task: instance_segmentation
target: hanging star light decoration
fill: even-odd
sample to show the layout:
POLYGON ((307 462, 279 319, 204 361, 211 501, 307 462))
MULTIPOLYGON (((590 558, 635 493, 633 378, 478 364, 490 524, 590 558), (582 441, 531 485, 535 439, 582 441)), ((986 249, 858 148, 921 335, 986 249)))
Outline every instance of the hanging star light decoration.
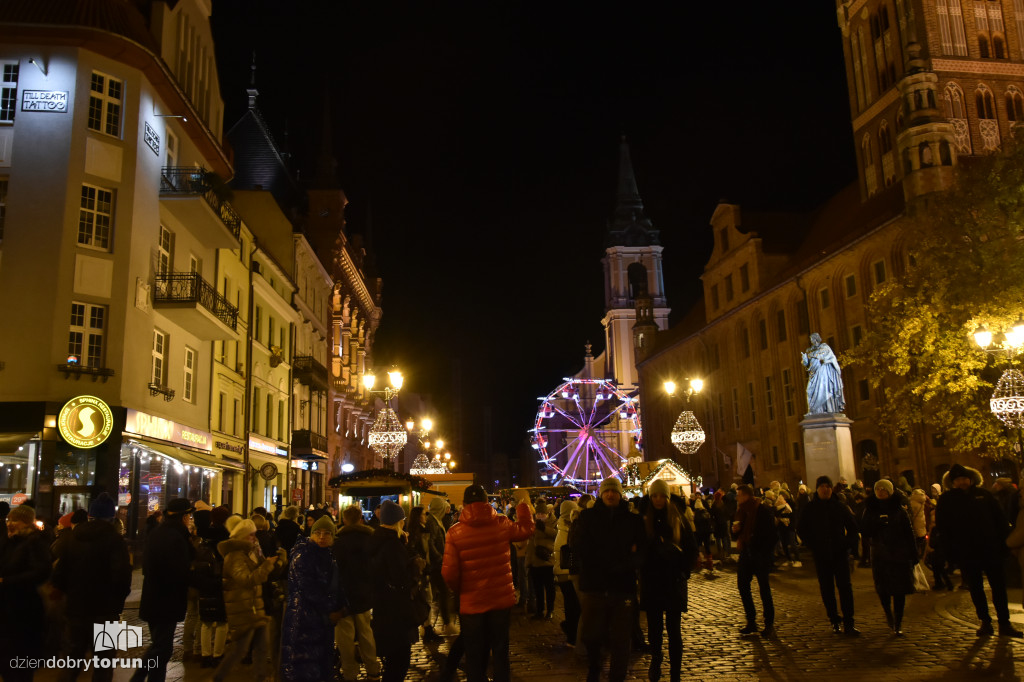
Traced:
POLYGON ((671 432, 671 443, 684 454, 694 454, 705 441, 705 434, 692 411, 686 410, 679 415, 671 432))
POLYGON ((401 453, 408 441, 408 435, 403 423, 399 419, 394 410, 390 406, 386 406, 379 411, 371 428, 368 437, 369 445, 374 451, 379 456, 385 461, 395 458, 401 453))

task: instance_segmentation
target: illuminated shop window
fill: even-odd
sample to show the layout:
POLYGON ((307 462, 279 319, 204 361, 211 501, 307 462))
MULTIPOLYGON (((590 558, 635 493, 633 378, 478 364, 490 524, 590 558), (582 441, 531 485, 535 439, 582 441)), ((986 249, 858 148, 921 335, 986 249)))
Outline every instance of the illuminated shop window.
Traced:
POLYGON ((121 116, 123 93, 123 82, 112 77, 94 71, 91 77, 88 119, 88 128, 115 137, 120 137, 121 129, 121 116))

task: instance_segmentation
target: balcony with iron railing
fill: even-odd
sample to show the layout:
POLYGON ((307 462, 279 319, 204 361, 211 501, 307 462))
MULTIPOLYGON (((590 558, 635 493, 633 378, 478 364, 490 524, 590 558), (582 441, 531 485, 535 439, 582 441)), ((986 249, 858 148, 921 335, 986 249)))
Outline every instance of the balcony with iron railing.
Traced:
POLYGON ((302 384, 319 391, 326 391, 328 388, 328 374, 327 369, 312 356, 301 355, 293 357, 292 365, 294 378, 302 384))
POLYGON ((323 456, 327 454, 328 448, 328 444, 327 437, 307 429, 292 430, 292 453, 297 457, 310 454, 323 456))
POLYGON ((200 167, 162 167, 160 182, 160 196, 162 203, 188 227, 200 233, 208 243, 217 248, 237 248, 242 220, 227 200, 218 194, 221 183, 216 175, 200 167))
POLYGON ((238 310, 197 273, 158 273, 155 278, 154 297, 154 305, 164 316, 205 340, 230 339, 237 336, 238 310))

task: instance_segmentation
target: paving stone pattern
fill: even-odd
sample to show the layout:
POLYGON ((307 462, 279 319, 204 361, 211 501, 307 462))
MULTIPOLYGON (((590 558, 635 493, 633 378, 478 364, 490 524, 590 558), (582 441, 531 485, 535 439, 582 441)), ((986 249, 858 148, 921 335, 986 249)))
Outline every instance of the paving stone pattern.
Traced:
MULTIPOLYGON (((684 680, 782 680, 859 679, 910 680, 1019 679, 1024 672, 1024 641, 993 637, 978 640, 974 634, 978 624, 967 591, 919 593, 908 597, 903 638, 890 635, 868 569, 857 569, 853 576, 857 626, 863 633, 858 639, 832 634, 821 603, 811 561, 800 568, 783 568, 771 578, 776 609, 777 640, 740 636, 737 631, 745 623, 733 571, 721 569, 713 580, 697 574, 690 581, 690 611, 683 615, 684 680)), ((561 595, 553 621, 534 621, 520 608, 514 612, 511 629, 512 680, 555 682, 584 680, 587 668, 579 650, 567 647, 559 626, 561 595)), ((212 672, 192 662, 181 663, 181 629, 179 625, 175 654, 167 673, 169 682, 210 680, 212 672)), ((414 646, 409 680, 436 680, 438 667, 431 653, 420 643, 414 646)), ((638 654, 632 657, 628 680, 646 680, 650 655, 638 654)), ((1011 618, 1020 626, 1024 621, 1020 589, 1010 590, 1011 618)), ((228 679, 252 681, 252 666, 240 666, 228 679)), ((130 602, 124 617, 133 624, 138 624, 137 603, 130 602)), ((56 675, 40 673, 36 680, 56 680, 56 675)), ((119 671, 114 680, 128 680, 129 675, 119 671)), ((754 581, 755 600, 760 616, 760 603, 754 581)), ((439 652, 447 653, 448 643, 440 644, 439 652)), ((667 681, 667 644, 664 654, 667 681)))

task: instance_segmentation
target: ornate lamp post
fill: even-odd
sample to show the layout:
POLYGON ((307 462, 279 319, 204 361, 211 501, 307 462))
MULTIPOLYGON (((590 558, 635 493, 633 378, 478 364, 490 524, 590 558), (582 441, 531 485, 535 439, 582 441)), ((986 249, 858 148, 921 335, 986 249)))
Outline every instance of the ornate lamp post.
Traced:
POLYGON ((372 374, 365 374, 363 378, 364 386, 368 393, 384 393, 385 406, 378 413, 373 424, 370 429, 368 440, 370 446, 385 465, 400 454, 408 441, 408 434, 404 426, 391 406, 391 400, 393 396, 397 395, 403 384, 404 379, 400 371, 393 370, 388 373, 390 385, 379 391, 372 390, 377 378, 372 374))
MULTIPOLYGON (((686 400, 686 408, 678 416, 671 432, 670 438, 672 443, 679 451, 687 456, 687 463, 688 473, 692 480, 694 476, 692 461, 692 455, 696 453, 705 441, 705 434, 696 417, 689 408, 690 398, 701 391, 703 387, 703 381, 699 379, 688 379, 688 387, 685 394, 686 400)), ((663 387, 668 396, 672 397, 676 396, 677 386, 674 381, 664 381, 663 387)))
MULTIPOLYGON (((1009 368, 1003 371, 990 400, 990 411, 1005 424, 1016 431, 1017 441, 1013 448, 1019 464, 1024 450, 1024 388, 1024 374, 1017 369, 1009 368)), ((993 334, 984 324, 979 327, 971 334, 979 347, 989 353, 1005 353, 1010 360, 1024 348, 1024 316, 1020 316, 1008 331, 993 334)))

